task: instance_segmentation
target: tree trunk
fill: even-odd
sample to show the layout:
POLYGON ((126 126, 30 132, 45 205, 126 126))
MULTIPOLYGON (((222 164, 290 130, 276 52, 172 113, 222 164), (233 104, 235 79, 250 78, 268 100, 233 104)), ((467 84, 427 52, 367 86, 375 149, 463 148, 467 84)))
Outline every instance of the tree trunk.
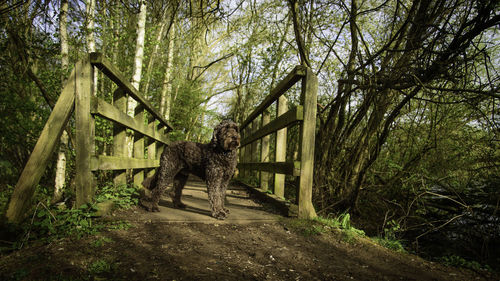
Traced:
POLYGON ((173 23, 171 29, 169 33, 168 45, 167 45, 166 68, 164 74, 162 89, 161 93, 160 108, 160 112, 165 118, 165 119, 169 120, 171 108, 172 98, 172 83, 171 78, 173 63, 174 37, 175 39, 175 22, 173 18, 173 23))
MULTIPOLYGON (((143 60, 144 56, 145 30, 146 17, 147 13, 147 8, 146 1, 142 0, 140 6, 140 10, 137 23, 137 32, 136 47, 134 61, 134 66, 132 79, 131 83, 136 89, 140 90, 140 84, 142 68, 143 60)), ((137 103, 133 98, 129 97, 128 100, 128 115, 133 117, 135 114, 135 110, 137 103)), ((129 135, 127 140, 128 150, 128 156, 132 158, 133 146, 133 136, 129 135)))
MULTIPOLYGON (((61 201, 66 177, 66 152, 68 144, 68 135, 66 131, 64 131, 61 136, 60 141, 57 160, 56 169, 55 181, 54 186, 54 191, 52 199, 52 203, 61 201)), ((61 0, 61 9, 59 23, 60 27, 61 53, 62 85, 66 84, 65 83, 67 70, 69 64, 68 53, 69 53, 68 48, 67 20, 68 6, 68 0, 61 0)))
MULTIPOLYGON (((87 6, 86 9, 88 19, 86 27, 87 31, 87 44, 88 52, 95 52, 96 50, 96 46, 94 32, 94 22, 95 14, 96 0, 88 0, 87 6)), ((94 70, 93 83, 93 94, 96 95, 97 93, 97 78, 98 72, 94 70)))
MULTIPOLYGON (((154 63, 156 59, 161 44, 162 38, 166 38, 170 34, 174 34, 174 27, 177 9, 178 8, 174 7, 172 9, 170 21, 167 23, 168 12, 168 8, 165 8, 160 24, 159 28, 156 35, 156 40, 154 44, 153 50, 148 63, 143 92, 146 94, 148 93, 150 82, 152 75, 153 71, 152 71, 154 63)), ((169 39, 168 43, 167 52, 168 56, 167 57, 167 63, 172 56, 171 54, 171 40, 169 39)), ((169 38, 173 38, 170 35, 169 38)), ((167 70, 171 68, 167 68, 167 70)))

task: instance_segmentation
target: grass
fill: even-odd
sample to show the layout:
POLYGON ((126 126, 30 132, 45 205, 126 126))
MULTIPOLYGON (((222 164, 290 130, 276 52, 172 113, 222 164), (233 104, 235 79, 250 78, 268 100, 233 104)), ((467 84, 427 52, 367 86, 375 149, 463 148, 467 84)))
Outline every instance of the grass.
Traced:
POLYGON ((113 240, 110 238, 105 237, 101 237, 94 241, 93 240, 92 246, 96 248, 99 248, 108 243, 112 242, 113 240))
MULTIPOLYGON (((287 222, 290 227, 301 233, 305 236, 312 236, 339 230, 343 242, 352 243, 359 238, 366 236, 364 231, 356 228, 351 225, 350 215, 347 212, 336 217, 327 218, 321 217, 317 217, 312 220, 293 219, 287 222)), ((384 247, 397 252, 406 252, 402 242, 394 238, 382 237, 372 237, 371 240, 384 247)))
POLYGON ((117 267, 115 263, 110 262, 105 259, 98 259, 90 264, 88 267, 88 272, 93 275, 96 275, 105 273, 109 273, 113 272, 116 268, 117 267))
POLYGON ((383 237, 372 237, 371 239, 376 243, 385 248, 398 252, 406 252, 406 251, 401 241, 395 239, 391 239, 383 237))
POLYGON ((351 225, 350 220, 350 215, 347 213, 334 218, 330 218, 318 217, 312 220, 294 219, 287 221, 287 225, 305 236, 310 236, 337 231, 339 231, 342 236, 342 240, 349 243, 355 242, 358 237, 364 237, 365 235, 364 231, 357 229, 351 225))

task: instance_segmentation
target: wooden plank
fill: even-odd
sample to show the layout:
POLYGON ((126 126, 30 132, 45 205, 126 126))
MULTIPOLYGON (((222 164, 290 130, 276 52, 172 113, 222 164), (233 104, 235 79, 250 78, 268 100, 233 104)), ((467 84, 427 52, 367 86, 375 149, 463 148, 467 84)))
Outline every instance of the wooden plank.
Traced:
MULTIPOLYGON (((137 159, 144 159, 145 155, 144 150, 145 139, 143 134, 139 132, 135 131, 134 136, 133 153, 133 157, 137 159)), ((135 109, 135 114, 134 119, 139 125, 144 126, 145 130, 151 129, 145 124, 145 120, 144 116, 146 111, 142 105, 138 105, 135 109)), ((133 181, 136 186, 140 186, 144 179, 144 170, 142 169, 133 170, 133 181)), ((150 132, 154 135, 154 131, 150 132)))
POLYGON ((263 101, 248 117, 241 125, 241 129, 243 129, 267 108, 290 88, 305 75, 305 66, 297 66, 281 81, 278 84, 263 101))
POLYGON ((143 123, 143 122, 135 119, 129 116, 123 111, 99 98, 94 98, 92 104, 92 113, 100 116, 111 121, 118 123, 123 126, 166 144, 170 143, 169 139, 163 134, 157 132, 143 123))
MULTIPOLYGON (((76 67, 71 73, 46 123, 28 160, 20 176, 10 199, 6 215, 7 220, 12 223, 18 223, 22 221, 32 202, 32 198, 36 187, 44 173, 48 163, 54 151, 62 133, 74 109, 76 67)), ((77 65, 81 64, 83 62, 78 62, 77 65)))
MULTIPOLYGON (((267 135, 261 139, 261 150, 260 161, 263 162, 269 162, 270 160, 270 150, 269 152, 270 144, 270 137, 271 136, 267 135)), ((262 171, 260 174, 260 186, 262 190, 266 191, 269 189, 269 185, 270 175, 268 172, 262 171)), ((265 110, 263 113, 261 123, 261 129, 265 127, 270 121, 270 114, 268 110, 265 110)))
POLYGON ((300 138, 301 142, 300 157, 301 163, 299 193, 299 215, 298 213, 299 218, 310 219, 317 216, 312 202, 312 192, 314 165, 314 155, 317 105, 317 99, 318 81, 312 70, 308 68, 306 72, 306 75, 302 82, 301 104, 304 106, 304 120, 301 127, 300 138))
POLYGON ((241 141, 241 145, 243 146, 253 142, 256 140, 266 136, 281 129, 285 128, 294 123, 303 120, 303 106, 299 105, 293 109, 288 111, 282 115, 281 115, 266 125, 261 128, 250 136, 245 138, 241 141))
POLYGON ((117 170, 134 169, 155 168, 159 166, 159 160, 153 159, 140 159, 123 157, 109 156, 101 156, 103 155, 97 157, 95 156, 91 158, 91 168, 93 171, 100 170, 117 170))
MULTIPOLYGON (((126 157, 127 155, 126 128, 126 127, 118 123, 113 122, 113 156, 118 157, 126 157)), ((115 105, 110 107, 115 108, 126 116, 127 104, 127 97, 125 92, 122 88, 118 88, 113 95, 113 105, 115 105)), ((113 182, 115 186, 123 185, 127 183, 126 176, 126 170, 122 170, 120 171, 114 171, 114 177, 113 182)), ((94 99, 94 108, 96 103, 94 99)))
MULTIPOLYGON (((296 176, 300 175, 300 160, 295 162, 267 162, 269 163, 262 162, 258 162, 238 163, 237 167, 241 169, 250 170, 264 171, 274 173, 278 173, 284 175, 291 175, 296 176)), ((282 197, 284 196, 279 196, 282 197)))
POLYGON ((149 112, 165 126, 167 127, 166 132, 174 130, 167 120, 144 98, 143 94, 138 91, 125 77, 117 68, 100 53, 94 52, 90 54, 90 59, 91 63, 104 73, 113 81, 120 87, 122 88, 137 101, 144 106, 145 109, 149 112))
POLYGON ((92 202, 94 191, 94 182, 92 173, 90 167, 90 157, 95 154, 94 147, 92 143, 94 141, 93 134, 93 118, 90 113, 90 108, 91 98, 93 94, 93 68, 90 62, 86 61, 76 67, 76 78, 75 101, 75 125, 76 129, 75 140, 75 148, 76 154, 75 167, 76 173, 75 177, 76 193, 76 206, 78 207, 84 204, 92 202))
MULTIPOLYGON (((282 162, 286 161, 287 131, 286 127, 282 129, 277 131, 276 135, 275 158, 275 162, 282 162)), ((284 192, 285 174, 275 174, 274 187, 274 194, 280 197, 284 198, 284 192)), ((287 112, 287 101, 285 97, 281 96, 278 100, 277 112, 277 116, 280 116, 287 112)))

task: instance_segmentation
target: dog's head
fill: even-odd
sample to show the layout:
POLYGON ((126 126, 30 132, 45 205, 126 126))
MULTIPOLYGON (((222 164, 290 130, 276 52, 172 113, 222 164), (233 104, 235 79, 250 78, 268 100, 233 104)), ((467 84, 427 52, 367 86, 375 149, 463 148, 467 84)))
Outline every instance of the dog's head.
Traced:
POLYGON ((240 143, 240 136, 239 129, 238 125, 234 122, 230 120, 224 120, 218 125, 214 129, 213 135, 212 137, 211 144, 214 148, 218 147, 225 151, 230 151, 235 150, 239 147, 240 143))

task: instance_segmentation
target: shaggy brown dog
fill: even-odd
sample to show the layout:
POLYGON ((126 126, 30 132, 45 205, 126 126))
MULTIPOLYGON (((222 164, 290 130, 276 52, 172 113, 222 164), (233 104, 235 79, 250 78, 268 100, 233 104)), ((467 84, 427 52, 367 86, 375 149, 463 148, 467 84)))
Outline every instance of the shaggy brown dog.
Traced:
POLYGON ((190 173, 195 175, 206 181, 209 201, 212 217, 219 219, 225 219, 229 212, 224 206, 226 190, 229 182, 232 177, 236 167, 237 161, 237 149, 240 144, 240 136, 237 124, 229 120, 225 120, 215 127, 211 142, 206 144, 184 141, 175 142, 165 148, 160 159, 160 166, 157 170, 154 176, 144 179, 143 186, 152 190, 151 203, 141 200, 141 204, 150 211, 159 211, 158 205, 161 195, 168 185, 173 184, 173 190, 168 191, 176 208, 184 208, 187 206, 181 202, 181 198, 182 190, 187 180, 190 173))

